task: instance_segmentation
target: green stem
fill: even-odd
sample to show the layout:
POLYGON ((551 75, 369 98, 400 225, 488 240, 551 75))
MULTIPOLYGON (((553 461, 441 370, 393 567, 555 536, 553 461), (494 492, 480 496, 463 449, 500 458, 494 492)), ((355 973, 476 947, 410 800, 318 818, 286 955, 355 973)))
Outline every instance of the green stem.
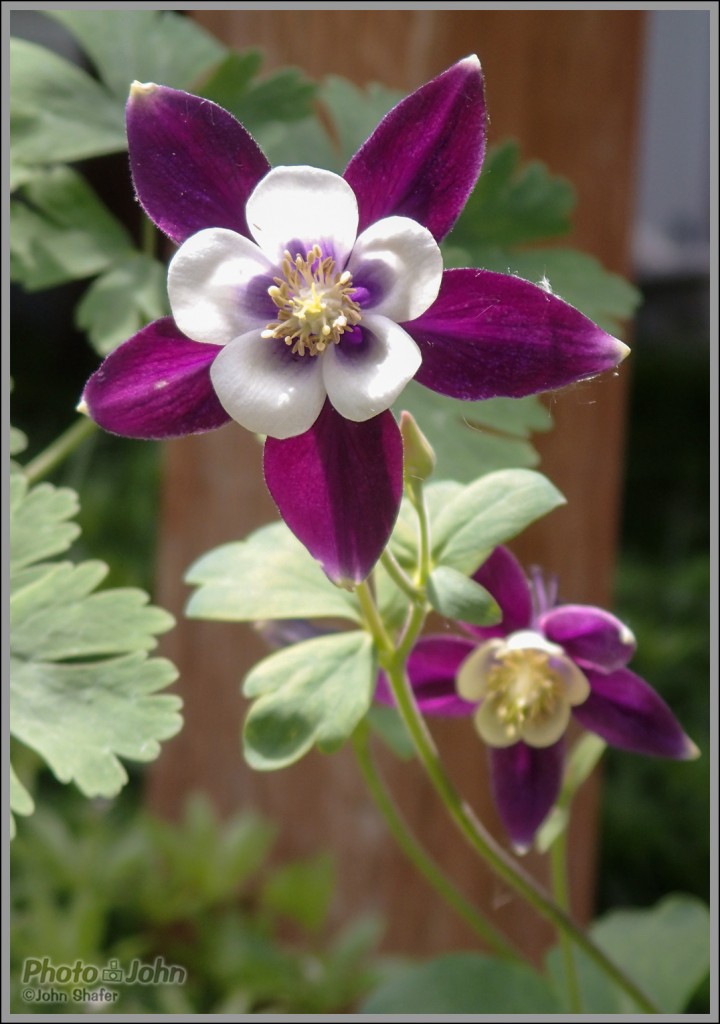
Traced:
POLYGON ((420 873, 439 894, 498 956, 518 962, 524 962, 522 956, 482 913, 469 904, 454 884, 428 854, 409 829, 386 787, 374 763, 368 740, 368 729, 364 722, 353 734, 354 748, 364 780, 376 804, 383 815, 390 833, 408 858, 420 873))
POLYGON ((467 841, 501 879, 512 888, 541 915, 579 947, 647 1013, 660 1012, 648 998, 544 891, 538 884, 509 857, 475 817, 471 809, 459 795, 446 774, 436 748, 415 702, 402 659, 396 658, 385 667, 399 712, 412 738, 419 758, 452 819, 467 841))
POLYGON ((356 586, 355 590, 369 631, 375 643, 381 663, 394 654, 394 647, 379 613, 369 586, 367 582, 363 581, 356 586))
MULTIPOLYGON (((550 859, 553 895, 557 904, 563 911, 568 912, 570 907, 567 866, 567 828, 563 828, 553 843, 550 850, 550 859)), ((569 1010, 576 1014, 583 1014, 583 1008, 572 944, 565 931, 561 929, 558 934, 563 959, 569 1010)))
POLYGON ((23 470, 30 483, 34 483, 46 476, 96 430, 96 424, 84 415, 77 420, 53 442, 26 465, 23 470))
POLYGON ((143 217, 141 228, 141 252, 145 255, 155 259, 158 236, 154 223, 147 217, 143 217))
POLYGON ((410 579, 404 571, 388 547, 381 555, 380 560, 387 573, 400 590, 405 593, 411 601, 416 602, 419 596, 417 590, 410 579))

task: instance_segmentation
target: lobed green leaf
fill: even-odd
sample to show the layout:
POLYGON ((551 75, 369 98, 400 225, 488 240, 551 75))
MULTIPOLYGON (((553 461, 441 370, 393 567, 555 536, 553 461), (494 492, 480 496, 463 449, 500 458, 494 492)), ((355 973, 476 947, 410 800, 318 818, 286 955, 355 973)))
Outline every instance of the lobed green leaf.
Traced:
POLYGON ((256 699, 246 718, 244 730, 245 757, 251 767, 260 770, 275 770, 296 762, 315 745, 324 753, 333 752, 343 744, 370 707, 376 680, 376 667, 372 639, 360 630, 320 637, 284 648, 257 664, 246 677, 243 690, 247 697, 256 699))
POLYGON ((389 1015, 424 1014, 513 1014, 536 1015, 562 1012, 562 1007, 549 983, 528 966, 523 966, 471 952, 457 952, 444 955, 396 972, 361 1005, 360 1013, 389 1015))
POLYGON ((46 10, 46 14, 63 25, 72 34, 93 63, 99 75, 109 88, 125 104, 132 81, 154 81, 173 88, 188 89, 202 75, 223 58, 228 51, 221 43, 195 22, 173 11, 136 9, 130 13, 126 10, 46 10))
POLYGON ((464 488, 442 508, 436 518, 431 519, 434 563, 450 567, 467 574, 473 573, 494 547, 512 538, 537 519, 564 503, 565 499, 545 477, 535 471, 524 469, 506 469, 487 474, 464 488))
POLYGON ((68 162, 125 150, 126 146, 123 106, 100 84, 79 68, 45 48, 22 39, 12 38, 10 42, 10 137, 14 163, 22 167, 68 162))
POLYGON ((187 613, 188 617, 226 621, 257 621, 267 619, 338 617, 356 622, 361 621, 359 606, 354 595, 332 584, 317 563, 283 523, 274 523, 256 530, 244 541, 226 544, 204 555, 190 567, 186 575, 187 582, 197 587, 188 604, 187 613))
POLYGON ((480 178, 452 232, 450 239, 451 244, 466 247, 521 244, 566 235, 570 229, 570 214, 575 204, 574 188, 569 181, 551 174, 540 161, 520 162, 520 148, 516 140, 508 140, 488 150, 480 178))
POLYGON ((431 573, 428 581, 427 592, 429 603, 440 614, 451 619, 475 625, 491 625, 500 621, 501 613, 496 602, 485 588, 464 574, 446 565, 439 565, 431 573))
MULTIPOLYGON (((697 898, 681 894, 667 896, 653 908, 614 910, 591 925, 590 934, 597 943, 638 985, 658 1006, 663 1013, 680 1013, 709 971, 710 920, 707 907, 697 898)), ((620 989, 582 952, 575 954, 583 1005, 585 1013, 638 1013, 636 1004, 620 989)), ((548 955, 547 970, 562 984, 563 970, 561 952, 557 948, 548 955)))
POLYGON ((132 242, 126 230, 107 209, 81 175, 68 167, 59 166, 45 169, 32 178, 11 201, 10 265, 12 278, 29 291, 44 289, 67 282, 93 276, 134 252, 132 242))
POLYGON ((104 356, 133 335, 146 324, 169 313, 166 286, 167 268, 158 261, 139 253, 134 253, 118 262, 90 285, 75 311, 75 320, 78 328, 86 333, 97 354, 104 356))

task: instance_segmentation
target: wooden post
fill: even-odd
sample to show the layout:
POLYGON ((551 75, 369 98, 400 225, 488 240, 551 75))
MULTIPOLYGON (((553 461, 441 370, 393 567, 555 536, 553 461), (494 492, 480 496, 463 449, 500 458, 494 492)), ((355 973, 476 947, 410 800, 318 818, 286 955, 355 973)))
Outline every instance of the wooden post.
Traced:
MULTIPOLYGON (((421 954, 477 946, 477 940, 414 872, 395 849, 364 790, 350 751, 328 758, 314 754, 282 774, 251 773, 242 762, 239 738, 243 708, 238 686, 244 674, 265 651, 250 628, 182 620, 187 591, 180 579, 190 563, 204 551, 276 517, 262 482, 259 448, 253 438, 232 425, 215 434, 168 444, 159 550, 157 599, 178 616, 180 624, 165 642, 165 652, 179 664, 187 724, 149 773, 149 802, 157 811, 174 816, 195 787, 209 793, 222 813, 252 807, 271 815, 282 827, 280 855, 299 856, 330 848, 338 857, 339 879, 334 911, 337 922, 371 909, 387 919, 386 949, 421 954)), ((471 51, 479 54, 486 76, 491 142, 515 136, 526 158, 539 158, 575 184, 579 196, 573 244, 599 257, 610 269, 626 273, 633 200, 633 172, 643 16, 639 11, 349 11, 319 10, 196 11, 198 21, 235 48, 260 47, 266 52, 266 69, 294 63, 312 75, 341 74, 360 84, 375 80, 410 91, 471 51)), ((556 430, 538 440, 543 470, 567 496, 569 504, 532 528, 515 547, 523 560, 537 562, 561 577, 561 598, 610 605, 622 467, 622 444, 626 370, 551 397, 556 430)), ((497 923, 536 959, 553 936, 478 862, 448 821, 416 767, 387 762, 386 773, 410 823, 471 898, 494 913, 497 923)), ((433 730, 457 785, 486 821, 500 834, 489 796, 484 751, 465 721, 434 722, 433 730)), ((585 921, 592 909, 597 782, 587 785, 571 828, 572 895, 575 914, 585 921)), ((543 867, 531 854, 526 866, 543 879, 543 867)))

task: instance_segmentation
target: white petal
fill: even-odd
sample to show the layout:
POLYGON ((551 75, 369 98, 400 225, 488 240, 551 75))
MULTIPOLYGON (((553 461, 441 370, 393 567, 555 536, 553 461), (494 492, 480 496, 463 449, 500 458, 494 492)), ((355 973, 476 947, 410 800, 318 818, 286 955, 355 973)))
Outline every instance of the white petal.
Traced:
POLYGON ((274 317, 274 307, 266 292, 276 271, 259 248, 250 240, 228 229, 214 228, 201 231, 190 237, 179 249, 170 263, 168 274, 168 295, 174 319, 181 331, 195 341, 222 345, 256 327, 263 328, 274 317))
POLYGON ((528 745, 538 748, 548 747, 557 742, 564 734, 569 724, 571 715, 570 706, 566 701, 558 701, 550 714, 524 723, 521 732, 522 738, 528 745))
POLYGON ((323 353, 322 360, 325 385, 331 403, 342 416, 356 422, 363 422, 388 409, 418 370, 422 361, 419 349, 413 339, 398 325, 383 317, 363 317, 363 343, 355 352, 349 342, 332 345, 323 353))
POLYGON ((272 339, 263 339, 257 330, 233 340, 220 351, 210 370, 211 380, 221 404, 234 420, 251 431, 280 439, 302 434, 312 426, 322 409, 326 396, 320 364, 318 358, 293 356, 283 342, 272 339))
POLYGON ((500 718, 493 703, 485 700, 476 711, 474 717, 474 724, 480 736, 488 745, 498 748, 513 746, 521 737, 517 729, 510 728, 500 718))
POLYGON ((476 648, 461 664, 456 680, 456 689, 459 695, 466 700, 473 702, 477 701, 486 694, 487 686, 487 674, 495 660, 498 653, 504 646, 503 640, 499 638, 493 638, 476 648))
POLYGON ((436 299, 442 278, 443 268, 442 254, 432 234, 424 227, 410 218, 394 216, 376 222, 358 236, 347 268, 352 275, 354 285, 367 287, 373 297, 371 304, 372 311, 399 322, 410 321, 420 316, 436 299))
MULTIPOLYGON (((351 187, 339 176, 329 171, 305 166, 275 167, 258 184, 247 202, 246 213, 249 229, 265 253, 276 261, 292 243, 302 243, 308 251, 316 242, 326 253, 328 246, 342 269, 356 239, 358 220, 357 200, 351 187)), ((293 257, 298 253, 291 251, 293 257)))

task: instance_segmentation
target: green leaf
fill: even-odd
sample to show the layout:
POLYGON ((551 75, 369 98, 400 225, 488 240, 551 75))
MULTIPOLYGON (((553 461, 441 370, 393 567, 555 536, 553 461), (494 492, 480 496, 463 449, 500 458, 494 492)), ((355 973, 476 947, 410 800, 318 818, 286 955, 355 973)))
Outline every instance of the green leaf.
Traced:
POLYGON ((435 568, 431 573, 428 583, 427 593, 429 602, 435 610, 445 617, 475 625, 491 625, 500 621, 501 615, 499 607, 487 590, 475 581, 457 570, 447 566, 442 565, 435 568))
POLYGON ((21 39, 11 38, 10 43, 10 135, 14 162, 23 166, 69 162, 125 150, 124 106, 110 95, 104 87, 79 68, 45 48, 21 39))
POLYGON ((13 476, 10 482, 10 570, 12 582, 19 572, 34 563, 65 550, 79 534, 79 527, 68 520, 77 513, 79 506, 76 492, 67 488, 58 489, 48 484, 42 484, 29 491, 26 478, 18 474, 13 476))
POLYGON ((374 82, 362 89, 342 77, 326 76, 321 85, 318 97, 329 113, 339 149, 339 164, 344 167, 359 147, 372 133, 381 119, 406 94, 374 82))
POLYGON ((199 588, 190 598, 187 610, 188 617, 226 621, 259 621, 267 619, 337 617, 357 622, 362 621, 355 596, 331 583, 318 564, 283 523, 274 523, 256 530, 245 541, 226 544, 204 555, 190 567, 186 575, 187 582, 199 588))
POLYGON ((89 340, 98 354, 104 356, 130 337, 146 324, 169 313, 166 285, 167 268, 157 260, 139 253, 135 253, 115 265, 91 284, 76 309, 75 318, 77 327, 88 334, 89 340))
MULTIPOLYGON (((262 62, 262 56, 256 51, 248 51, 241 53, 230 53, 200 89, 202 95, 218 103, 233 114, 254 134, 263 126, 271 122, 285 123, 301 120, 312 116, 312 103, 317 87, 299 69, 285 68, 259 81, 254 80, 262 62)), ((291 163, 298 163, 297 157, 293 155, 291 163)))
POLYGON ((12 649, 15 656, 32 660, 55 661, 152 649, 156 644, 154 634, 163 632, 172 627, 172 618, 159 608, 147 608, 147 594, 136 588, 118 588, 98 593, 92 593, 109 571, 102 562, 88 561, 77 565, 62 563, 50 566, 43 576, 15 589, 10 602, 10 619, 12 634, 12 649))
POLYGON ((451 567, 465 573, 473 573, 493 548, 515 536, 531 523, 566 501, 558 490, 541 474, 525 469, 507 469, 488 474, 466 487, 442 509, 432 524, 433 556, 436 563, 451 567))
POLYGON ((257 697, 246 718, 244 732, 245 756, 251 767, 260 770, 273 770, 292 764, 303 756, 316 744, 322 752, 329 753, 340 748, 370 707, 376 680, 376 671, 372 639, 363 632, 354 631, 317 638, 287 647, 258 663, 245 678, 244 692, 247 697, 257 697))
MULTIPOLYGON (((593 924, 589 932, 599 946, 612 958, 665 1013, 680 1013, 696 989, 706 976, 709 968, 710 919, 707 907, 695 897, 678 894, 669 896, 652 908, 613 911, 593 924)), ((585 1013, 638 1013, 638 1007, 584 954, 576 951, 575 955, 578 971, 583 1005, 585 1013)), ((556 948, 548 955, 548 970, 561 983, 563 967, 561 952, 556 948)))
POLYGON ((555 294, 577 308, 594 322, 617 336, 622 332, 622 323, 631 317, 641 302, 641 293, 623 277, 605 270, 598 260, 591 256, 572 249, 536 249, 520 252, 501 249, 477 249, 472 250, 471 261, 489 270, 515 274, 534 283, 547 283, 555 294))
POLYGON ((20 429, 11 426, 9 436, 9 455, 14 456, 20 454, 26 449, 28 442, 27 436, 20 429))
MULTIPOLYGON (((392 551, 402 564, 413 569, 416 568, 418 540, 418 520, 416 511, 408 498, 404 496, 390 543, 392 551)), ((444 507, 456 499, 465 489, 461 483, 450 480, 441 480, 429 483, 423 489, 424 498, 426 503, 430 522, 434 522, 444 507)))
POLYGON ((518 965, 472 952, 458 952, 444 955, 396 972, 370 996, 360 1008, 362 1014, 443 1014, 528 1014, 534 1017, 539 1014, 562 1012, 562 1008, 549 984, 529 967, 518 965))
POLYGON ((325 922, 332 897, 335 881, 333 859, 327 854, 320 855, 283 866, 275 871, 263 887, 260 898, 263 906, 277 914, 281 914, 293 920, 303 928, 314 931, 320 928, 325 922))
POLYGON ((368 723, 372 729, 386 744, 400 760, 411 760, 415 754, 415 748, 414 743, 399 713, 395 708, 377 703, 373 703, 368 713, 367 718, 368 723))
POLYGON ((10 820, 10 834, 12 839, 15 834, 15 828, 14 815, 29 816, 34 812, 35 806, 32 797, 26 788, 23 786, 11 765, 10 768, 10 807, 11 811, 10 820))
POLYGON ((65 26, 75 38, 92 61, 104 83, 125 103, 132 81, 153 81, 175 88, 186 89, 223 58, 227 51, 224 46, 195 22, 172 11, 144 10, 98 10, 46 10, 46 14, 65 26))
POLYGON ((159 754, 159 741, 175 734, 180 726, 178 697, 154 695, 177 676, 174 668, 166 659, 148 659, 145 652, 155 646, 155 635, 172 627, 172 617, 162 610, 147 606, 147 594, 130 588, 92 593, 108 571, 101 562, 47 563, 41 560, 65 550, 79 533, 77 526, 67 521, 77 510, 76 492, 42 484, 28 491, 27 480, 19 473, 11 479, 10 525, 11 537, 11 732, 18 740, 38 753, 61 782, 74 781, 87 796, 113 796, 128 779, 119 756, 146 762, 159 754))
POLYGON ((178 674, 170 662, 157 658, 148 661, 143 653, 88 663, 48 663, 11 660, 12 735, 41 755, 60 782, 74 782, 87 797, 116 795, 128 779, 119 757, 142 762, 153 760, 160 752, 159 741, 175 735, 181 726, 179 697, 155 694, 174 680, 178 674))
POLYGON ((11 277, 28 290, 38 290, 97 274, 133 252, 132 242, 126 230, 105 207, 81 175, 67 167, 53 167, 35 175, 11 202, 11 231, 10 235, 11 277))
POLYGON ((570 215, 575 203, 573 186, 565 179, 551 175, 546 166, 537 160, 520 165, 520 149, 517 141, 509 140, 489 150, 479 180, 450 236, 450 244, 469 247, 499 245, 508 246, 566 235, 570 229, 570 215))
POLYGON ((479 473, 509 467, 533 467, 539 462, 539 456, 528 439, 533 431, 547 431, 551 426, 550 414, 536 397, 517 399, 496 399, 474 402, 460 402, 435 393, 412 382, 403 392, 395 408, 410 411, 421 427, 436 454, 438 472, 450 479, 468 483, 477 478, 479 473))

